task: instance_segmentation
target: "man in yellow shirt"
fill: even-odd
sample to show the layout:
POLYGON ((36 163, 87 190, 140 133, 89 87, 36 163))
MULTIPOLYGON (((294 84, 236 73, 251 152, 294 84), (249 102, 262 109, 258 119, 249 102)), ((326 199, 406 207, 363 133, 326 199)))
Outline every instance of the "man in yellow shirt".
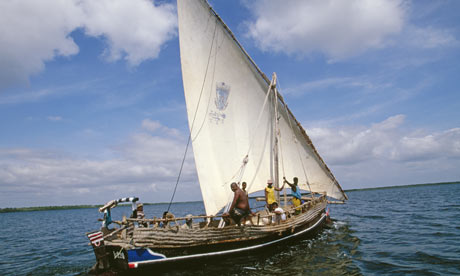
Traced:
POLYGON ((276 203, 275 193, 275 189, 276 191, 280 191, 284 188, 284 184, 283 182, 283 186, 280 188, 273 187, 273 182, 270 178, 267 182, 267 186, 265 189, 265 198, 267 205, 267 207, 271 213, 273 211, 273 207, 272 205, 275 201, 276 203))

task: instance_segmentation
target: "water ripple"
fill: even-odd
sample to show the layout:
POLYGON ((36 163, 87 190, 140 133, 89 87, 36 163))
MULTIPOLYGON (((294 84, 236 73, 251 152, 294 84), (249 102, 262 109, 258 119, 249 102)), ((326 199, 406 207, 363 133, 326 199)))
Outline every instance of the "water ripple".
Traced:
MULTIPOLYGON (((460 193, 460 184, 396 188, 378 190, 356 191, 348 193, 350 200, 346 205, 330 205, 332 216, 337 219, 331 226, 309 240, 300 241, 294 244, 274 247, 256 254, 237 256, 221 261, 199 263, 163 273, 167 275, 354 275, 460 275, 460 205, 457 198, 460 193)), ((82 209, 78 210, 67 210, 0 214, 3 228, 0 237, 2 249, 0 253, 0 274, 5 276, 42 275, 54 275, 65 276, 85 275, 94 262, 94 255, 84 234, 99 227, 97 220, 99 213, 93 209, 82 209)), ((192 210, 196 213, 204 213, 203 203, 181 203, 173 205, 173 213, 179 216, 184 216, 192 210)), ((149 217, 158 216, 165 210, 165 205, 145 205, 145 212, 149 217)), ((114 210, 113 217, 119 217, 130 214, 130 207, 119 207, 114 210)))

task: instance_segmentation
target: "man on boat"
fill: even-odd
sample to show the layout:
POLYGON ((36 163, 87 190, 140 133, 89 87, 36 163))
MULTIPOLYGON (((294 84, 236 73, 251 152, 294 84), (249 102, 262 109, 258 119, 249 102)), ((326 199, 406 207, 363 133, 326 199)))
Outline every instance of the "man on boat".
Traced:
POLYGON ((302 203, 301 195, 300 190, 298 186, 298 178, 296 177, 293 178, 293 183, 288 182, 285 177, 283 177, 284 183, 288 184, 289 185, 291 189, 291 193, 293 197, 292 200, 294 207, 296 207, 296 214, 298 214, 301 212, 301 208, 299 207, 302 203))
POLYGON ((279 207, 277 202, 275 201, 272 205, 274 209, 273 212, 275 214, 272 218, 272 223, 274 224, 278 224, 286 220, 286 216, 284 210, 280 207, 279 207))
POLYGON ((246 182, 242 182, 242 189, 246 194, 247 196, 248 194, 247 190, 246 192, 247 184, 246 182))
MULTIPOLYGON (((145 215, 143 209, 143 205, 142 203, 138 203, 137 206, 137 217, 135 218, 140 219, 145 219, 145 215)), ((146 227, 149 225, 145 222, 139 222, 139 227, 146 227)))
POLYGON ((223 215, 224 221, 225 219, 228 225, 228 219, 229 215, 240 227, 241 220, 251 214, 251 212, 249 204, 248 197, 246 193, 238 187, 237 183, 233 182, 231 185, 231 189, 234 193, 234 197, 232 203, 230 207, 229 212, 224 213, 223 215))
POLYGON ((276 202, 275 194, 275 190, 277 191, 281 191, 284 187, 284 182, 283 185, 281 188, 277 188, 272 186, 273 182, 270 178, 267 182, 267 186, 265 189, 265 198, 267 205, 268 210, 271 212, 273 211, 273 206, 271 205, 275 202, 276 202))

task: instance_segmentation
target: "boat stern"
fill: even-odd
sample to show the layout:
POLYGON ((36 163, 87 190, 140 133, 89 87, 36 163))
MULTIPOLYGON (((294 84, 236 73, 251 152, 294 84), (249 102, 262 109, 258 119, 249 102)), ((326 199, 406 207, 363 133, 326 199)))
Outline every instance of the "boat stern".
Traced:
POLYGON ((128 254, 125 249, 119 246, 107 245, 104 241, 104 237, 102 231, 95 231, 86 234, 91 243, 96 259, 96 263, 91 269, 90 273, 97 274, 101 273, 105 271, 122 271, 128 269, 128 254))

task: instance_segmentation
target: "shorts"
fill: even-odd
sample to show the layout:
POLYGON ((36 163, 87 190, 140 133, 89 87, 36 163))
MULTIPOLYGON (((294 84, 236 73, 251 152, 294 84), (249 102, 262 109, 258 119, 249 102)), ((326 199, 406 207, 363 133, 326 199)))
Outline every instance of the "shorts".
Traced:
POLYGON ((230 211, 230 217, 237 223, 239 223, 242 218, 248 215, 249 215, 249 210, 243 210, 239 208, 235 208, 230 211))

